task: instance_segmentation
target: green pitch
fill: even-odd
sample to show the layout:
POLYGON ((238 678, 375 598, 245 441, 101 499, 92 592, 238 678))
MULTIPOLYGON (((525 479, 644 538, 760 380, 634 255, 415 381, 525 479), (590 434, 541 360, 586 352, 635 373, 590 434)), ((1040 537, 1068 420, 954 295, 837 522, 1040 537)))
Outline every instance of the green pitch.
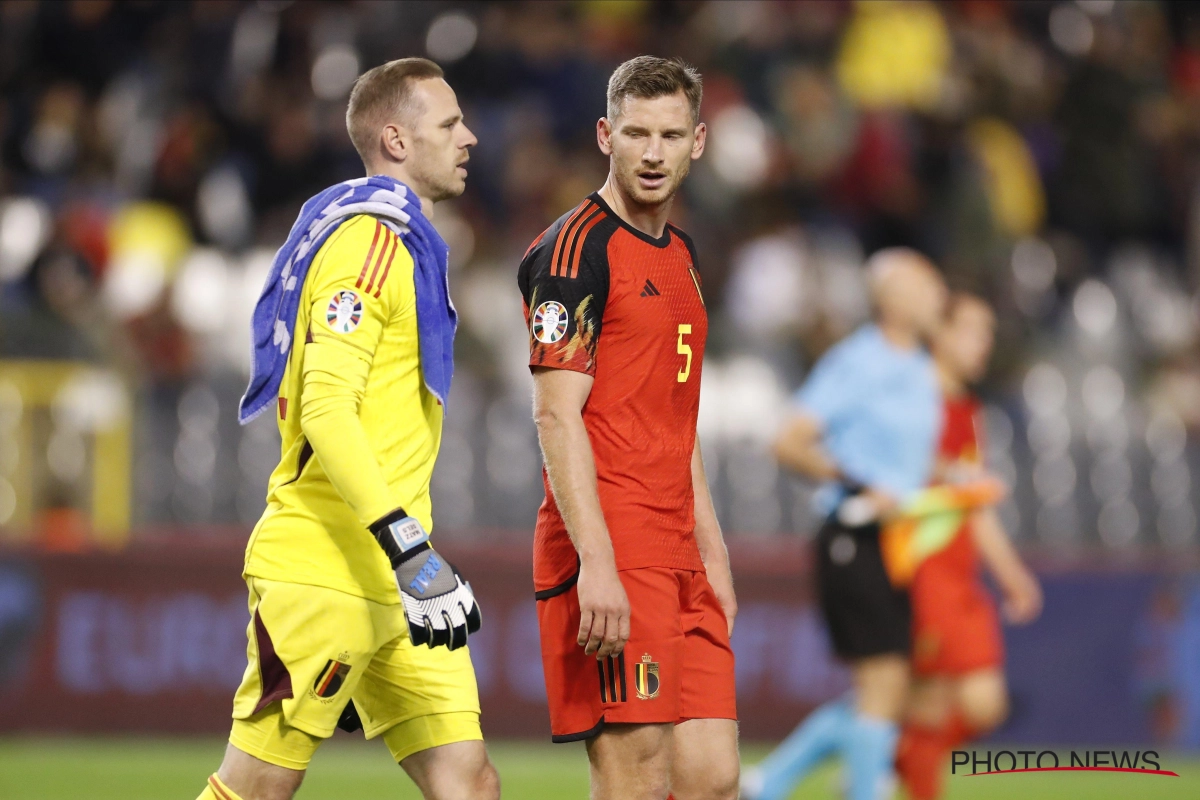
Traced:
MULTIPOLYGON (((217 739, 56 739, 0 738, 0 798, 7 800, 192 800, 203 787, 206 776, 217 766, 224 744, 217 739)), ((1091 773, 1027 774, 948 779, 949 800, 1059 800, 1064 797, 1073 800, 1169 800, 1200 797, 1200 758, 1167 755, 1162 760, 1163 767, 1180 773, 1181 778, 1091 773)), ((298 796, 299 800, 341 800, 345 798, 419 800, 417 792, 380 743, 360 743, 340 736, 320 751, 298 796)), ((587 797, 587 765, 582 745, 501 742, 489 746, 502 777, 504 797, 519 800, 581 800, 587 797)), ((793 797, 808 800, 833 800, 840 798, 836 769, 827 767, 801 786, 793 797)), ((747 763, 765 756, 766 747, 751 745, 743 750, 747 763)))

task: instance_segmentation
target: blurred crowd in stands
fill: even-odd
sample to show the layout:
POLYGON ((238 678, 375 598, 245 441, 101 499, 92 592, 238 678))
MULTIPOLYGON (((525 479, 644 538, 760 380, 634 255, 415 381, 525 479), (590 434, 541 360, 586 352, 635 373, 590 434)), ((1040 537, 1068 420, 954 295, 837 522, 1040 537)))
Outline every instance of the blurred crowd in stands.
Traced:
POLYGON ((1004 515, 1020 541, 1062 548, 1195 548, 1197 451, 1188 434, 1200 430, 1197 289, 1200 285, 1200 9, 1191 3, 1043 2, 639 2, 136 2, 9 2, 0 3, 0 527, 88 501, 89 429, 107 416, 67 407, 104 401, 126 410, 132 422, 133 526, 251 524, 262 509, 266 477, 279 455, 272 419, 237 428, 234 409, 249 366, 249 316, 272 256, 305 199, 327 185, 363 172, 344 129, 345 100, 357 74, 390 58, 424 54, 443 65, 477 137, 466 195, 437 209, 435 222, 452 247, 452 287, 461 315, 457 374, 435 486, 436 525, 459 532, 530 528, 541 490, 516 266, 529 241, 604 180, 607 165, 594 143, 608 75, 617 63, 639 53, 682 56, 703 71, 709 146, 677 201, 674 218, 697 242, 712 331, 704 375, 701 432, 720 514, 730 535, 811 534, 810 489, 780 474, 765 447, 792 392, 820 352, 869 317, 860 268, 865 255, 884 245, 914 245, 938 261, 952 287, 984 295, 998 309, 1000 346, 984 394, 993 466, 1015 484, 1004 515), (37 425, 33 401, 4 379, 5 366, 33 359, 84 362, 37 425), (21 490, 13 476, 25 469, 40 477, 21 490))

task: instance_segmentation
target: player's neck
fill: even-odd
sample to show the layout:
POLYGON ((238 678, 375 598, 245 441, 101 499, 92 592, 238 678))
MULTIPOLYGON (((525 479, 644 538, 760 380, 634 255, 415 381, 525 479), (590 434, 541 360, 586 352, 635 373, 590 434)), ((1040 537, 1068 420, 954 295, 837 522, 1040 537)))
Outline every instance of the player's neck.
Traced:
POLYGON ((936 361, 936 368, 940 389, 944 397, 955 398, 965 395, 967 391, 967 386, 951 369, 939 361, 936 361))
POLYGON ((412 189, 420 202, 422 214, 426 219, 433 220, 434 201, 423 194, 401 164, 390 164, 382 168, 376 167, 375 171, 369 171, 369 175, 381 175, 392 178, 401 182, 412 189))
POLYGON ((631 226, 654 239, 662 238, 670 213, 673 196, 662 203, 653 205, 638 204, 623 193, 610 175, 598 193, 615 213, 623 220, 631 226))
POLYGON ((885 319, 881 319, 876 322, 879 330, 891 346, 898 350, 909 351, 918 349, 921 343, 919 335, 909 326, 896 324, 885 319))

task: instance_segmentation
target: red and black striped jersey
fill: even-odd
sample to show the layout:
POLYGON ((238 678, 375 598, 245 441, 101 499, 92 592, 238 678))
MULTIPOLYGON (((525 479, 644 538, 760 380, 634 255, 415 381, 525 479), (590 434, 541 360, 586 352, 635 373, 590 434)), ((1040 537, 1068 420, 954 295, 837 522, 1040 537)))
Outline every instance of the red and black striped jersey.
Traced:
MULTIPOLYGON (((600 500, 619 569, 656 566, 699 571, 703 569, 694 535, 693 491, 690 464, 694 446, 707 322, 694 247, 687 235, 671 224, 657 240, 623 222, 595 192, 541 235, 525 254, 518 275, 530 337, 530 366, 573 370, 595 377, 583 414, 595 459, 600 500)), ((539 511, 535 535, 534 571, 537 590, 548 589, 572 577, 578 561, 545 474, 546 498, 539 511)))

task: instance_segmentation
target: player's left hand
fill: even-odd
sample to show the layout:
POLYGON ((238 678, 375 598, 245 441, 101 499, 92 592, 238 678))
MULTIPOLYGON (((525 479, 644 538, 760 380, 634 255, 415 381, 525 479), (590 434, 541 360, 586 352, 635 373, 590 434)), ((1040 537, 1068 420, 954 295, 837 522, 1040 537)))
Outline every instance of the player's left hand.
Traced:
POLYGON ((420 522, 399 509, 371 526, 371 530, 387 556, 394 570, 413 645, 445 646, 452 651, 466 645, 469 634, 478 631, 481 626, 481 613, 470 586, 455 568, 434 551, 420 522))
POLYGON ((1040 615, 1043 604, 1043 594, 1037 578, 1027 570, 1023 569, 1019 572, 1006 578, 1003 582, 1001 588, 1003 595, 1002 609, 1005 617, 1010 623, 1019 625, 1031 622, 1040 615))
POLYGON ((732 636, 735 621, 738 611, 738 607, 730 568, 727 559, 710 565, 706 564, 706 570, 707 578, 726 617, 729 636, 732 636))

